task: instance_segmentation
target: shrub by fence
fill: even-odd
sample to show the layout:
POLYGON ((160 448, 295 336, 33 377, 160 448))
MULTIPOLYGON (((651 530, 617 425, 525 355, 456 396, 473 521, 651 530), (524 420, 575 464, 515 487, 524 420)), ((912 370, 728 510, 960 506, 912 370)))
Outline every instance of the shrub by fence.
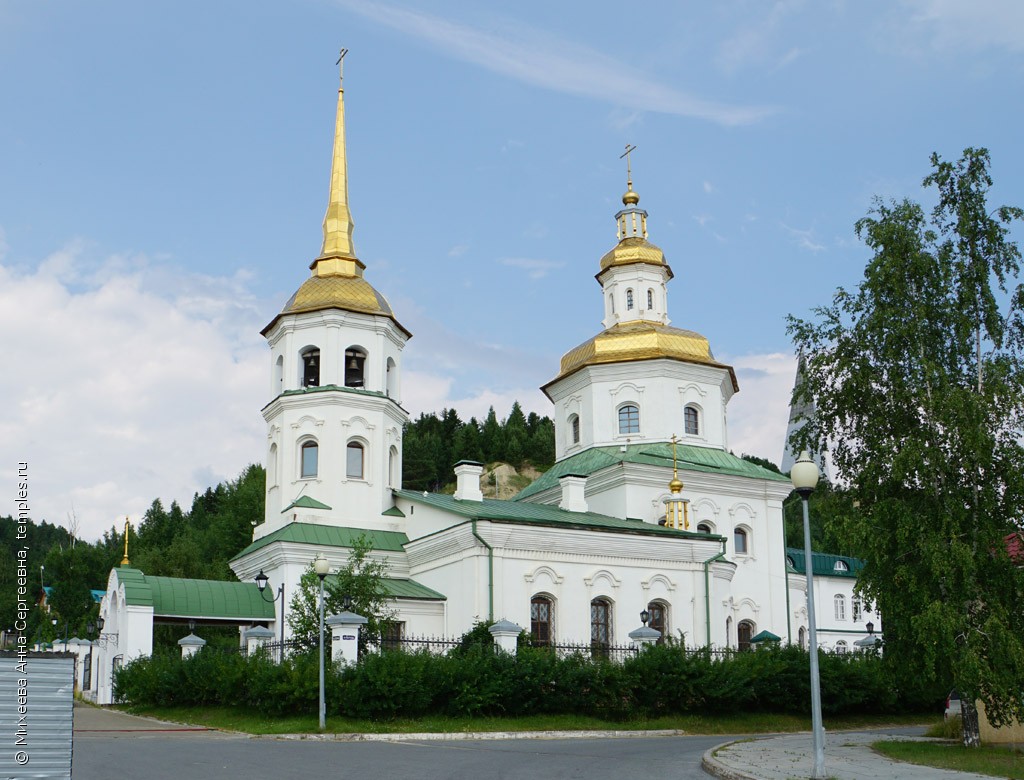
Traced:
MULTIPOLYGON (((516 656, 496 652, 489 646, 470 646, 444 656, 425 652, 391 651, 365 656, 356 667, 328 667, 326 682, 327 708, 332 715, 379 720, 435 715, 470 716, 560 714, 589 714, 615 719, 638 713, 651 716, 694 713, 725 714, 753 711, 804 714, 809 712, 809 654, 794 646, 723 655, 666 644, 648 648, 620 664, 582 654, 563 656, 544 648, 521 647, 516 656)), ((277 664, 264 653, 246 655, 202 652, 186 659, 166 654, 136 660, 116 672, 115 689, 119 700, 147 706, 240 706, 268 715, 315 712, 318 696, 317 653, 296 653, 277 664)), ((917 682, 893 679, 883 658, 863 655, 822 655, 820 659, 823 711, 829 715, 912 711, 931 701, 935 694, 917 682)))

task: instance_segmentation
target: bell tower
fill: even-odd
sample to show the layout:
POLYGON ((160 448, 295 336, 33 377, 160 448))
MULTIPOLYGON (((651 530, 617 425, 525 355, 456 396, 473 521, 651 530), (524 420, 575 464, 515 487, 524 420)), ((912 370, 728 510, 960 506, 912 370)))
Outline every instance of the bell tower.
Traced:
MULTIPOLYGON (((265 522, 253 532, 256 540, 294 521, 350 527, 380 528, 380 513, 391 506, 391 491, 401 487, 401 434, 409 416, 401 406, 400 355, 411 334, 398 321, 386 299, 364 277, 365 265, 356 255, 353 242, 353 222, 349 208, 343 86, 339 82, 329 200, 323 224, 322 252, 310 263, 311 274, 262 332, 271 349, 270 400, 262 411, 267 427, 265 522)), ((346 49, 337 62, 342 69, 346 49)))

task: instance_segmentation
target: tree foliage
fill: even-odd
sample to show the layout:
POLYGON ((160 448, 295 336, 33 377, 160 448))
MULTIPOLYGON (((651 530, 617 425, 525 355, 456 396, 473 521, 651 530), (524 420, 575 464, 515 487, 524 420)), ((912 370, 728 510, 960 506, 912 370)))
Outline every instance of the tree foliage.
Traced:
MULTIPOLYGON (((364 535, 354 540, 347 562, 336 572, 327 576, 324 585, 324 617, 348 610, 367 618, 367 623, 360 634, 360 645, 364 648, 368 640, 380 637, 388 622, 394 620, 397 613, 389 604, 383 581, 390 570, 386 560, 372 557, 372 546, 364 535)), ((296 640, 308 645, 317 644, 319 629, 319 578, 310 564, 300 579, 299 590, 292 596, 286 618, 296 640)))
POLYGON ((809 356, 804 384, 796 394, 815 403, 816 413, 792 443, 830 450, 832 462, 847 487, 848 504, 836 521, 838 534, 867 561, 858 586, 881 609, 888 658, 912 674, 957 686, 966 697, 984 700, 989 719, 998 724, 1024 715, 1019 683, 1024 677, 1024 574, 1008 557, 1003 537, 1018 528, 1024 506, 1024 397, 1022 291, 1017 279, 1021 257, 1008 228, 1023 216, 1019 208, 988 206, 990 156, 985 149, 967 149, 955 165, 932 155, 932 171, 923 184, 934 190, 937 203, 929 218, 918 202, 876 202, 870 214, 856 223, 857 234, 874 253, 856 290, 839 289, 830 304, 816 309, 810 321, 790 317, 790 331, 798 348, 809 356))
POLYGON ((406 489, 440 491, 454 480, 453 467, 461 459, 490 463, 501 461, 520 469, 526 463, 545 471, 554 461, 554 425, 551 419, 532 413, 525 415, 520 404, 515 401, 508 417, 500 421, 492 406, 482 424, 475 417, 463 422, 455 410, 445 409, 439 414, 422 414, 406 426, 403 438, 403 485, 406 489))

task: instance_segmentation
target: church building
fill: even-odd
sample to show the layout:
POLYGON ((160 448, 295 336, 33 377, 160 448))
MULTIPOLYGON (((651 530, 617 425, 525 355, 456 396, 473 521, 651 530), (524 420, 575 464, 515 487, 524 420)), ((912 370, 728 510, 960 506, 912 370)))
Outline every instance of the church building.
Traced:
MULTIPOLYGON (((356 254, 348 191, 343 88, 339 88, 329 197, 321 251, 309 266, 311 273, 262 331, 270 347, 266 406, 266 510, 254 528, 253 541, 230 561, 240 591, 218 597, 236 606, 224 620, 263 625, 288 639, 287 601, 318 554, 326 557, 333 572, 346 563, 354 540, 363 535, 373 546, 372 556, 388 562, 387 592, 397 613, 393 634, 459 636, 481 620, 509 620, 546 642, 622 645, 647 611, 651 627, 692 647, 744 648, 759 634, 791 642, 803 641, 807 627, 804 568, 785 547, 782 504, 793 488, 787 478, 729 453, 726 406, 739 388, 733 368, 716 360, 706 337, 670 324, 669 284, 674 275, 663 251, 648 238, 648 218, 629 174, 617 220, 618 242, 596 261, 595 311, 603 311, 600 333, 567 351, 543 391, 552 402, 556 436, 556 464, 510 501, 482 497, 482 464, 464 461, 456 466, 454 495, 407 490, 402 487, 402 436, 409 415, 402 405, 402 358, 411 334, 367 275, 373 273, 356 254), (259 574, 289 595, 273 604, 252 597, 259 574)), ((227 608, 200 604, 204 588, 178 585, 123 567, 113 570, 102 608, 108 621, 158 619, 158 590, 197 594, 181 614, 227 608), (131 604, 148 587, 150 604, 131 604)), ((845 645, 865 635, 866 610, 845 613, 834 634, 845 645)), ((857 561, 827 557, 845 563, 827 594, 851 599, 857 561)), ((152 648, 118 648, 125 661, 152 648)), ((830 618, 819 604, 819 631, 827 631, 830 618)))

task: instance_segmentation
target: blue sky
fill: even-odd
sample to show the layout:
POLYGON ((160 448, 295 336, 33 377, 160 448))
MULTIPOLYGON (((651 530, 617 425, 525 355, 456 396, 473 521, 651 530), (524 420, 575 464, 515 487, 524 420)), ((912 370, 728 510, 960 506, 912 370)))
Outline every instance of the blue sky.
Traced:
POLYGON ((537 388, 556 374, 559 356, 601 329, 598 260, 615 242, 613 215, 625 186, 623 146, 635 143, 634 184, 648 213, 651 240, 663 248, 675 274, 668 293, 672 324, 706 334, 717 357, 736 366, 741 390, 730 406, 731 448, 779 460, 794 362, 783 318, 828 301, 836 287, 855 285, 869 256, 852 231, 875 197, 929 199, 920 186, 932 151, 954 160, 966 146, 987 146, 993 159, 993 203, 1024 204, 1024 157, 1020 137, 1024 5, 1011 0, 867 2, 429 3, 320 0, 287 3, 221 2, 14 2, 0 0, 0 323, 6 336, 0 390, 0 477, 12 499, 16 462, 29 461, 35 518, 66 523, 73 512, 85 537, 94 537, 124 514, 136 519, 155 496, 188 502, 192 494, 262 458, 265 434, 259 410, 269 399, 269 359, 259 332, 308 274, 326 204, 339 48, 345 45, 350 187, 357 253, 413 338, 405 350, 403 398, 413 415, 450 406, 469 418, 493 404, 502 417, 515 399, 541 414, 551 409, 537 388))

